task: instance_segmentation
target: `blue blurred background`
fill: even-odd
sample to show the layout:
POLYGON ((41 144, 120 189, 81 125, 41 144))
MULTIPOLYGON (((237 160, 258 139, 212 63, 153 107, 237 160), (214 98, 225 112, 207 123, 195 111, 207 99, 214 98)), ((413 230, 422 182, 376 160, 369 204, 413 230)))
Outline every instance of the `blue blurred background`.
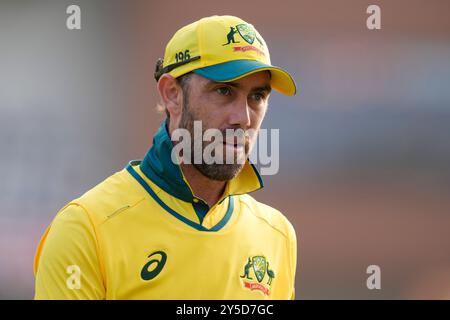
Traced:
POLYGON ((193 2, 96 0, 92 1, 1 1, 0 5, 0 226, 0 299, 30 299, 34 296, 33 255, 41 234, 61 207, 127 164, 129 160, 142 158, 151 143, 153 134, 163 117, 156 112, 157 98, 153 76, 155 60, 162 56, 166 43, 178 28, 202 17, 217 14, 237 15, 255 25, 268 43, 273 63, 292 71, 301 91, 293 99, 273 93, 264 128, 280 128, 280 174, 265 177, 266 188, 254 194, 256 198, 281 210, 295 226, 298 238, 297 299, 450 299, 450 2, 446 0, 364 1, 360 0, 248 1, 197 1, 193 2), (371 3, 381 6, 382 30, 371 31, 366 28, 366 9, 371 3), (366 267, 373 264, 381 267, 381 290, 368 290, 366 286, 366 267), (81 30, 68 30, 66 9, 71 3, 81 6, 81 30))

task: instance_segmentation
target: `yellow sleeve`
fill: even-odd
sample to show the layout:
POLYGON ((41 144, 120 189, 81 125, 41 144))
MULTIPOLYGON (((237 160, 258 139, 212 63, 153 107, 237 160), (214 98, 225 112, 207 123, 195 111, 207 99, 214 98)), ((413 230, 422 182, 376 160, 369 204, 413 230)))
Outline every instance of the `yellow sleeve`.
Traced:
POLYGON ((295 281, 296 277, 297 259, 297 239, 295 230, 291 224, 291 235, 290 244, 291 262, 290 260, 293 285, 292 289, 291 300, 295 300, 295 281))
POLYGON ((70 204, 59 212, 44 234, 38 246, 34 261, 35 283, 35 299, 50 299, 54 300, 79 299, 105 299, 105 288, 101 270, 96 234, 93 226, 85 210, 77 204, 70 204))

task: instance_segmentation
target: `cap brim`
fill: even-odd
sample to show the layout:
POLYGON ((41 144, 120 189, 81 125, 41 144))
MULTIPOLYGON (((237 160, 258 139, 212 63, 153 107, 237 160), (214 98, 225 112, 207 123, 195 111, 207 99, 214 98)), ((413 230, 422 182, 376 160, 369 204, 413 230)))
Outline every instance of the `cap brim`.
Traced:
POLYGON ((297 91, 295 82, 288 72, 278 67, 269 65, 253 60, 235 60, 198 69, 193 70, 193 72, 208 79, 219 82, 225 82, 232 81, 257 72, 267 70, 271 72, 271 87, 275 90, 281 93, 292 97, 297 91))

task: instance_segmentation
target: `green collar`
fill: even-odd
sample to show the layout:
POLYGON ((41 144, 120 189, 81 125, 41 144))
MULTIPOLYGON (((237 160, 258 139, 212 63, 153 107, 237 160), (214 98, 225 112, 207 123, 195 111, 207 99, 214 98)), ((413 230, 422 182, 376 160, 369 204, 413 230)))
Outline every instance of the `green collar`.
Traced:
MULTIPOLYGON (((173 163, 171 159, 171 155, 173 144, 170 138, 165 120, 156 133, 153 139, 153 145, 144 158, 140 165, 142 172, 159 187, 171 195, 184 201, 193 203, 199 200, 191 191, 191 189, 183 177, 182 171, 179 165, 173 163)), ((228 181, 224 194, 221 199, 234 195, 244 194, 258 190, 263 187, 263 182, 255 166, 247 161, 240 173, 234 178, 228 181)))

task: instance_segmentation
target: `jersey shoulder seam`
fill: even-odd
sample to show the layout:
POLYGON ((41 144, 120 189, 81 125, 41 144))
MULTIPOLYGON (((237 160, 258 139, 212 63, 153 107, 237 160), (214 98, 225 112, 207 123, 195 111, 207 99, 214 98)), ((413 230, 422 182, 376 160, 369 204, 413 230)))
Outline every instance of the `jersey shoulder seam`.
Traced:
POLYGON ((68 203, 67 208, 71 205, 75 205, 79 207, 83 210, 92 226, 93 227, 96 245, 97 255, 98 255, 98 259, 100 266, 100 270, 102 274, 102 279, 104 288, 106 288, 107 279, 106 276, 106 270, 104 264, 104 257, 103 253, 101 249, 99 232, 97 227, 100 225, 95 224, 94 219, 91 214, 84 205, 75 201, 68 203))
MULTIPOLYGON (((272 224, 263 217, 262 217, 259 215, 255 214, 254 210, 251 207, 251 206, 240 198, 240 203, 245 205, 249 210, 252 214, 254 216, 259 219, 263 221, 267 224, 272 228, 278 232, 283 235, 284 239, 285 237, 287 241, 290 241, 290 239, 289 235, 284 232, 272 224)), ((271 209, 279 212, 279 211, 273 208, 271 209)), ((254 198, 253 200, 257 202, 254 198)))

